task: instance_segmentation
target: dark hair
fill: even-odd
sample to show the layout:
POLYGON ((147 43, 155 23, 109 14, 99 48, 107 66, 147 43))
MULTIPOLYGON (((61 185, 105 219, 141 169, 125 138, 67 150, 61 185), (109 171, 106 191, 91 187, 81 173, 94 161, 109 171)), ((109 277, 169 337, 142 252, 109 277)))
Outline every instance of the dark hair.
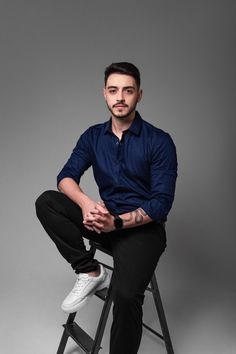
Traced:
POLYGON ((138 87, 139 89, 140 85, 140 74, 139 70, 134 64, 127 62, 121 62, 117 63, 113 63, 107 67, 106 68, 104 73, 105 75, 104 80, 106 86, 107 80, 108 78, 111 74, 116 73, 124 74, 132 76, 135 80, 138 87))

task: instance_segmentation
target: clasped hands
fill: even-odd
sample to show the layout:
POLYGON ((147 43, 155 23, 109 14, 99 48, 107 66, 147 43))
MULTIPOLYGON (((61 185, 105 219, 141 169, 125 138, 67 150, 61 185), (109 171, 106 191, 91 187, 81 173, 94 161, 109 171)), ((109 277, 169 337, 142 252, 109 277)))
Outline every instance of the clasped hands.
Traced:
POLYGON ((114 230, 115 229, 114 224, 114 216, 112 216, 106 207, 104 203, 105 202, 99 202, 95 204, 94 208, 84 215, 84 218, 83 223, 85 227, 86 228, 91 231, 94 231, 98 233, 105 232, 109 232, 114 230))

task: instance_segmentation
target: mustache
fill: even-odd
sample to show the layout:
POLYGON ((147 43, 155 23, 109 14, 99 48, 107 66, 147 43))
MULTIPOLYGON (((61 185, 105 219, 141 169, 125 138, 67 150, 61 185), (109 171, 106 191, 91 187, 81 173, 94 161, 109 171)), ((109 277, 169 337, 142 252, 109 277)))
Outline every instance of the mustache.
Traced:
POLYGON ((112 106, 113 107, 121 106, 121 105, 125 107, 127 107, 129 106, 121 102, 119 103, 117 103, 112 106))

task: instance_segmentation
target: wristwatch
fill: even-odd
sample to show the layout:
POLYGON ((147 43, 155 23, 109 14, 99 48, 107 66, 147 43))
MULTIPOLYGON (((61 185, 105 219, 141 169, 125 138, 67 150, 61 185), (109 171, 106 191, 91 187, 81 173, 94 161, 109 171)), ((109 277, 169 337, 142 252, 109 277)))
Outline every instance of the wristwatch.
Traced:
POLYGON ((120 216, 116 215, 114 215, 114 225, 116 229, 122 229, 123 227, 123 220, 120 216))

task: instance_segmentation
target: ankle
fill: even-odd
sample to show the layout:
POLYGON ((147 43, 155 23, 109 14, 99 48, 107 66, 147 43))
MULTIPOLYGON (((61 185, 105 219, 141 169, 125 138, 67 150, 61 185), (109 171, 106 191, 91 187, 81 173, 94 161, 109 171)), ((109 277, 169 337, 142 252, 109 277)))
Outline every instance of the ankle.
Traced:
POLYGON ((88 272, 87 274, 92 277, 96 277, 100 275, 100 266, 96 271, 88 272))

